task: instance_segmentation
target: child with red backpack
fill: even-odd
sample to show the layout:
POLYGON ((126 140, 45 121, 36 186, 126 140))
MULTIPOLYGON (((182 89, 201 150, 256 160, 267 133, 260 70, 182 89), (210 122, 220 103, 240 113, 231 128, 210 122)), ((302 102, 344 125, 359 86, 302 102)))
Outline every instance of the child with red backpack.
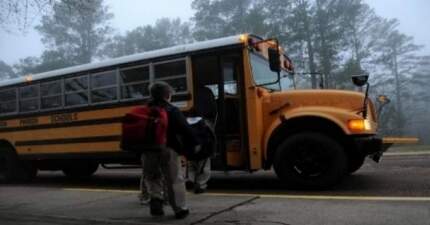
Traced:
POLYGON ((165 185, 167 192, 169 202, 175 214, 176 218, 180 219, 184 218, 189 214, 189 210, 186 204, 185 194, 186 192, 184 174, 182 170, 180 155, 184 155, 184 148, 180 146, 187 146, 187 150, 194 151, 199 145, 197 138, 181 111, 170 103, 173 90, 171 86, 164 82, 156 82, 150 86, 150 90, 151 100, 145 105, 132 110, 133 111, 126 115, 123 124, 123 131, 122 148, 127 151, 142 152, 144 181, 150 198, 150 211, 151 215, 156 216, 164 215, 163 204, 165 185))

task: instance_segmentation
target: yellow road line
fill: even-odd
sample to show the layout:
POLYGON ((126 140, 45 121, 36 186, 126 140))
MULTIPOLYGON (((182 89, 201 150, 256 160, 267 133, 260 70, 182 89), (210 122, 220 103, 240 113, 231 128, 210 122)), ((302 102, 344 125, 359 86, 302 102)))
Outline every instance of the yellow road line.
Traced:
MULTIPOLYGON (((271 194, 264 194, 240 193, 206 193, 202 195, 205 196, 234 197, 253 197, 257 196, 261 198, 272 198, 285 199, 308 200, 338 200, 361 201, 401 201, 424 202, 430 202, 430 197, 423 196, 423 197, 394 196, 347 196, 325 195, 305 195, 271 194)), ((140 191, 130 190, 104 189, 96 189, 74 188, 66 188, 63 190, 70 191, 95 192, 123 193, 132 194, 136 194, 140 191)))
POLYGON ((345 200, 368 201, 430 201, 430 197, 408 197, 386 196, 342 196, 320 195, 293 195, 259 194, 243 194, 237 193, 239 194, 223 193, 208 193, 205 195, 214 196, 259 196, 262 198, 277 198, 286 199, 309 200, 345 200))
POLYGON ((411 152, 390 152, 384 153, 384 156, 413 156, 417 155, 415 156, 424 155, 430 155, 430 151, 415 151, 411 152))
POLYGON ((63 188, 63 190, 68 191, 72 191, 89 192, 99 192, 116 193, 124 193, 135 194, 139 193, 139 191, 133 190, 127 190, 109 189, 101 189, 83 188, 63 188))

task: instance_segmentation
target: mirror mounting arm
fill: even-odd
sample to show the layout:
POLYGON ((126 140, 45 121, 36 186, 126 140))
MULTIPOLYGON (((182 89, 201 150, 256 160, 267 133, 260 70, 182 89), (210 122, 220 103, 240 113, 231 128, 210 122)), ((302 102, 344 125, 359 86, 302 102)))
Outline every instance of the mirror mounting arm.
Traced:
POLYGON ((366 89, 364 101, 363 106, 363 118, 366 119, 367 117, 368 112, 367 108, 368 100, 369 87, 370 85, 367 81, 366 84, 366 89))

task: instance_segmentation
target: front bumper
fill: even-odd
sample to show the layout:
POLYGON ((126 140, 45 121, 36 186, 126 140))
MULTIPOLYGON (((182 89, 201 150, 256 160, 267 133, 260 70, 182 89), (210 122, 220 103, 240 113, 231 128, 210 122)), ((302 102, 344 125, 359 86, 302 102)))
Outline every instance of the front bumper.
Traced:
POLYGON ((383 139, 378 137, 373 136, 371 137, 363 137, 355 138, 355 144, 358 152, 363 155, 368 156, 374 160, 375 162, 379 162, 383 154, 392 144, 393 143, 384 143, 383 139))
POLYGON ((370 156, 374 161, 379 162, 380 159, 384 152, 388 150, 388 148, 394 144, 417 144, 419 141, 419 139, 414 137, 385 137, 381 138, 377 136, 372 136, 370 137, 358 137, 354 138, 356 147, 357 147, 357 151, 361 154, 366 156, 370 156))

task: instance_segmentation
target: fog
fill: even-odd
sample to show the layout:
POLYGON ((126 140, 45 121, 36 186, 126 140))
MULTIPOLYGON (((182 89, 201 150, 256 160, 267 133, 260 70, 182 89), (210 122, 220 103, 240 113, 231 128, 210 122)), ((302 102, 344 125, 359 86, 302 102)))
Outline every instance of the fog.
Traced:
MULTIPOLYGON (((425 142, 430 142, 430 117, 430 96, 427 91, 430 84, 430 30, 427 23, 430 19, 430 0, 324 0, 286 0, 282 1, 268 0, 174 0, 143 1, 139 0, 97 0, 72 2, 59 0, 9 0, 0 2, 0 78, 4 79, 66 67, 170 46, 231 35, 244 32, 248 32, 267 37, 278 37, 282 45, 293 60, 297 72, 319 72, 326 78, 324 84, 326 88, 351 89, 350 75, 355 73, 370 73, 371 93, 372 100, 382 94, 387 95, 392 101, 385 111, 380 125, 384 135, 394 135, 418 136, 425 142), (23 3, 32 3, 28 9, 23 3), (93 34, 86 37, 83 31, 93 34)), ((316 80, 300 77, 304 86, 316 88, 316 80)))
MULTIPOLYGON (((112 26, 119 32, 123 33, 136 27, 148 24, 154 24, 157 19, 163 17, 176 18, 180 18, 185 21, 190 19, 194 13, 191 7, 192 0, 177 0, 173 1, 169 0, 146 1, 136 0, 107 0, 106 3, 110 8, 114 16, 111 22, 112 26)), ((424 0, 411 0, 406 2, 401 0, 366 0, 365 2, 375 9, 378 14, 387 18, 396 18, 400 20, 400 25, 399 29, 403 32, 414 37, 417 43, 425 46, 422 52, 426 54, 430 54, 430 30, 426 26, 426 22, 430 20, 430 1, 424 0), (417 26, 422 23, 424 26, 417 26)), ((44 49, 40 36, 36 30, 32 27, 40 22, 40 17, 35 17, 30 23, 27 29, 23 31, 11 29, 9 25, 9 30, 0 29, 0 60, 10 64, 17 63, 19 59, 29 56, 37 56, 41 54, 44 49)))

